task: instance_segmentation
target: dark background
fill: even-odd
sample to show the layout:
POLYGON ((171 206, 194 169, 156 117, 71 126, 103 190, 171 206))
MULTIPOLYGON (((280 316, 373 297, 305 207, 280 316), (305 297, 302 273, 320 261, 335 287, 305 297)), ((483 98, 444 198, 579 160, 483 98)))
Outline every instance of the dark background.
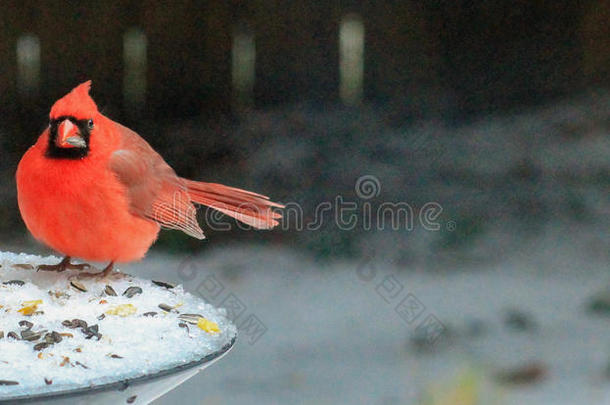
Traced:
MULTIPOLYGON (((430 200, 445 206, 444 219, 458 222, 458 233, 439 233, 428 247, 433 252, 459 247, 499 221, 525 225, 526 235, 556 217, 582 220, 599 215, 603 199, 582 184, 601 190, 608 185, 608 164, 583 169, 546 167, 542 159, 551 144, 569 148, 600 128, 608 129, 610 115, 604 105, 610 78, 610 3, 606 1, 489 1, 479 2, 457 1, 177 1, 169 3, 158 1, 68 2, 5 1, 0 12, 0 133, 2 150, 2 181, 0 235, 12 241, 28 242, 16 205, 13 174, 20 157, 44 127, 51 104, 81 81, 93 79, 92 94, 104 114, 135 129, 153 145, 182 176, 254 189, 281 201, 301 204, 307 222, 316 205, 339 194, 354 200, 354 182, 364 174, 376 176, 383 186, 379 201, 406 201, 417 207, 430 200), (365 29, 363 99, 358 105, 344 106, 339 97, 339 23, 350 12, 360 17, 365 29), (123 35, 136 26, 147 38, 144 105, 133 109, 123 95, 123 35), (235 95, 231 79, 231 52, 234 32, 249 32, 256 40, 255 85, 245 101, 235 95), (40 43, 40 84, 29 92, 18 92, 16 44, 21 35, 34 34, 40 43), (523 125, 524 113, 539 125, 523 125), (500 168, 493 166, 508 156, 510 161, 500 168), (491 154, 500 158, 484 164, 491 154)), ((209 232, 210 240, 202 243, 174 232, 164 232, 157 247, 173 250, 204 250, 209 244, 248 239, 264 243, 287 243, 310 251, 318 257, 363 255, 362 240, 371 238, 370 232, 337 230, 330 219, 316 232, 296 232, 289 223, 281 232, 209 232)), ((396 260, 412 260, 411 242, 394 246, 403 252, 396 260)), ((408 241, 412 234, 403 234, 399 239, 408 241)), ((587 151, 576 160, 587 161, 587 151)))
MULTIPOLYGON (((0 250, 49 253, 29 236, 18 214, 14 176, 19 159, 46 126, 50 105, 78 84, 92 78, 92 94, 103 113, 137 131, 159 151, 181 176, 251 189, 290 205, 285 221, 273 231, 250 231, 234 228, 230 231, 213 231, 200 217, 207 240, 199 241, 175 231, 164 231, 144 261, 120 266, 130 274, 182 284, 186 291, 201 295, 201 282, 212 274, 248 308, 242 317, 233 319, 239 329, 238 345, 228 358, 159 399, 157 403, 264 404, 275 403, 456 404, 476 392, 479 404, 535 404, 608 403, 610 351, 608 345, 610 233, 610 1, 405 1, 185 1, 19 1, 0 2, 0 250), (362 99, 341 99, 339 35, 345 21, 360 22, 364 28, 362 99), (368 203, 374 211, 385 203, 408 203, 417 214, 427 202, 442 206, 438 230, 424 229, 416 218, 413 229, 363 226, 364 208, 368 203), (234 40, 247 36, 256 47, 253 88, 240 91, 233 86, 234 40), (128 78, 124 39, 135 29, 146 39, 146 68, 128 78), (24 87, 17 51, 25 38, 39 44, 40 64, 33 85, 24 87), (357 204, 357 226, 345 230, 336 222, 337 198, 357 204), (405 321, 396 310, 406 295, 416 297, 427 310, 416 322, 405 321), (254 314, 267 328, 255 343, 242 323, 246 314, 254 314), (376 194, 366 200, 354 188, 363 175, 376 181, 376 194), (126 95, 125 88, 145 82, 144 97, 139 104, 126 95), (299 229, 316 220, 316 208, 332 205, 317 229, 299 229), (443 326, 430 342, 424 324, 430 315, 443 326), (445 380, 455 395, 443 401, 430 399, 430 392, 444 394, 445 380), (401 292, 389 298, 387 280, 401 292), (181 271, 195 269, 188 278, 181 271)), ((211 304, 224 307, 222 297, 211 304)))

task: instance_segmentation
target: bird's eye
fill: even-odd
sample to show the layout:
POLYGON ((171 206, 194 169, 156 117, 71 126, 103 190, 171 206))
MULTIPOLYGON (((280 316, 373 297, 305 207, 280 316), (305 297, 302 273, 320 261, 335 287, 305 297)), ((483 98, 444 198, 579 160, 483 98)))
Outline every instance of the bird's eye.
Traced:
POLYGON ((94 125, 94 123, 92 119, 89 119, 87 125, 88 123, 88 128, 91 129, 93 129, 94 125))

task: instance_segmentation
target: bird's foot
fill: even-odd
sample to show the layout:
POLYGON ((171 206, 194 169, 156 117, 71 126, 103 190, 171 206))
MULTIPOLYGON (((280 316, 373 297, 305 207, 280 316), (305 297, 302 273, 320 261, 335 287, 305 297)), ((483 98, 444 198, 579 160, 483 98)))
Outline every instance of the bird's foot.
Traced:
POLYGON ((87 263, 74 264, 70 262, 70 257, 66 255, 58 264, 52 265, 42 264, 37 266, 37 271, 47 271, 62 272, 66 270, 78 270, 80 271, 92 269, 94 267, 87 263))
POLYGON ((126 275, 120 272, 114 271, 114 263, 112 262, 101 271, 97 273, 91 273, 87 272, 79 273, 77 276, 78 279, 95 279, 98 281, 108 281, 112 279, 120 279, 125 277, 126 275))

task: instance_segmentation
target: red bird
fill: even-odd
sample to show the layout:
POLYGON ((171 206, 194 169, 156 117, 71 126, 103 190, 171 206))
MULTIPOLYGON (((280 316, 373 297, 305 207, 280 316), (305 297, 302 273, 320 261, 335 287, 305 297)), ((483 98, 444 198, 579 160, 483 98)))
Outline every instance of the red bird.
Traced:
POLYGON ((86 269, 88 264, 72 264, 69 257, 77 257, 89 261, 111 262, 100 275, 106 276, 112 271, 114 262, 127 262, 141 259, 156 239, 161 228, 177 229, 201 240, 204 235, 196 220, 196 210, 193 203, 209 206, 257 229, 273 229, 281 215, 271 209, 283 206, 270 201, 266 196, 219 184, 198 182, 179 177, 157 152, 138 134, 101 114, 89 94, 91 80, 79 85, 53 105, 50 112, 50 124, 20 161, 16 175, 19 208, 25 224, 34 237, 66 256, 59 264, 38 266, 40 270, 86 269))

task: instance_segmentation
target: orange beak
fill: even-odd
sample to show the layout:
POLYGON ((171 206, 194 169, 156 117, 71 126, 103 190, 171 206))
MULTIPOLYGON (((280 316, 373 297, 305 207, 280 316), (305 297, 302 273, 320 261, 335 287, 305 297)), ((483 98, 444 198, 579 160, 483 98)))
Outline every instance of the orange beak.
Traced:
POLYGON ((72 123, 69 119, 66 119, 60 123, 58 127, 58 133, 56 142, 59 147, 66 148, 74 148, 72 147, 84 148, 87 146, 85 140, 81 137, 77 126, 72 123))

